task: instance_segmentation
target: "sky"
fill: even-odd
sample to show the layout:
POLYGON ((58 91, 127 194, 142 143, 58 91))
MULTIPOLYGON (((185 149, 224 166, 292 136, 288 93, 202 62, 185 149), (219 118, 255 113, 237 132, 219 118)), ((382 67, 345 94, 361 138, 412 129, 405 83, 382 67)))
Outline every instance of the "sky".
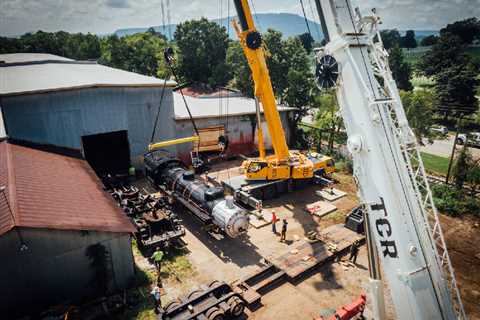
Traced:
MULTIPOLYGON (((88 32, 100 34, 109 34, 120 28, 141 27, 148 27, 154 25, 162 25, 162 16, 161 3, 170 2, 171 23, 177 23, 189 19, 202 17, 215 18, 228 16, 228 5, 230 1, 230 15, 234 15, 233 0, 0 0, 0 35, 13 36, 37 30, 49 31, 88 32)), ((376 8, 383 21, 383 28, 389 28, 425 30, 437 30, 451 22, 471 17, 480 17, 480 0, 351 0, 355 6, 361 5, 362 11, 367 11, 372 8, 376 8)), ((274 13, 285 12, 301 14, 300 0, 253 0, 253 5, 256 13, 274 13)), ((310 4, 314 5, 314 0, 303 0, 309 18, 313 20, 312 15, 310 4)))

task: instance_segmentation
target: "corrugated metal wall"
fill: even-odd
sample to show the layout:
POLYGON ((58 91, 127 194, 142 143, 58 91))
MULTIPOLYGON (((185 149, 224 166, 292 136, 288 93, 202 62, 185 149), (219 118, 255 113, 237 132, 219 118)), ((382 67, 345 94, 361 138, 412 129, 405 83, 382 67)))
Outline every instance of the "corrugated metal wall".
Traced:
MULTIPOLYGON (((257 150, 257 141, 255 136, 257 128, 255 115, 246 115, 242 116, 228 116, 228 125, 225 118, 211 118, 195 119, 196 126, 199 128, 206 128, 214 126, 223 125, 226 129, 226 133, 229 139, 229 148, 227 151, 228 155, 251 154, 257 150)), ((191 122, 188 120, 176 120, 176 127, 177 137, 184 137, 191 136, 194 132, 191 122)), ((190 152, 193 146, 189 143, 177 146, 177 156, 187 163, 190 163, 190 152)), ((289 112, 281 112, 280 115, 288 144, 290 137, 289 112)), ((263 130, 266 149, 271 148, 271 142, 270 137, 266 128, 266 124, 262 115, 263 130)))
MULTIPOLYGON (((7 97, 2 97, 2 105, 8 134, 10 138, 43 144, 47 144, 81 150, 81 136, 123 130, 128 130, 132 163, 138 166, 141 162, 141 157, 146 150, 149 142, 161 95, 162 88, 92 88, 79 90, 52 92, 48 93, 7 97)), ((167 87, 162 105, 160 119, 157 129, 156 140, 172 139, 176 136, 173 121, 173 102, 171 89, 167 87)))
POLYGON ((4 125, 3 116, 1 106, 0 107, 0 140, 4 139, 6 137, 6 133, 4 125))
POLYGON ((111 289, 120 290, 130 285, 134 275, 134 265, 129 234, 120 233, 68 231, 26 228, 19 228, 21 236, 28 249, 20 251, 21 242, 15 229, 5 234, 0 237, 0 250, 2 258, 0 271, 0 313, 4 319, 17 312, 21 312, 39 310, 51 305, 68 301, 72 303, 88 297, 93 294, 92 280, 94 276, 90 261, 86 254, 86 250, 91 244, 102 243, 110 254, 113 279, 111 283, 111 289))

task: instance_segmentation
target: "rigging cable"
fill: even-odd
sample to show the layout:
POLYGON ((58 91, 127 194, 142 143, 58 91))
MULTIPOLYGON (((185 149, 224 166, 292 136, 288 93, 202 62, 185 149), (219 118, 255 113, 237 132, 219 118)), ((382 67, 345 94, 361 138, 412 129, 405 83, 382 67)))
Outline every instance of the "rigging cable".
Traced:
MULTIPOLYGON (((166 60, 170 70, 176 82, 179 83, 179 81, 173 66, 173 60, 174 62, 173 53, 174 53, 172 47, 167 47, 164 52, 165 60, 166 60)), ((200 137, 199 132, 194 120, 187 102, 183 93, 182 87, 180 86, 179 85, 179 90, 183 100, 184 104, 189 115, 189 117, 195 132, 198 137, 200 137)))
POLYGON ((167 76, 165 76, 164 83, 162 89, 160 100, 154 125, 151 136, 150 143, 153 143, 155 135, 158 122, 161 108, 162 103, 164 98, 165 90, 167 83, 167 76))
POLYGON ((171 18, 170 4, 170 0, 167 0, 167 16, 168 30, 169 38, 168 38, 171 42, 172 38, 172 34, 171 29, 172 29, 171 18))
POLYGON ((166 34, 166 30, 165 15, 164 0, 162 0, 161 3, 161 8, 162 24, 162 28, 164 36, 166 34))
POLYGON ((303 0, 300 0, 300 2, 304 18, 308 33, 312 39, 313 39, 311 31, 309 25, 305 10, 303 2, 303 0))
POLYGON ((257 14, 256 9, 254 4, 254 0, 249 0, 251 4, 252 10, 253 8, 254 18, 256 22, 258 31, 261 31, 262 29, 259 19, 259 18, 257 14))
POLYGON ((312 17, 312 22, 313 20, 315 28, 318 38, 317 38, 319 42, 321 38, 322 38, 319 26, 319 23, 317 23, 316 16, 314 12, 313 6, 312 4, 312 0, 309 0, 309 5, 312 17))

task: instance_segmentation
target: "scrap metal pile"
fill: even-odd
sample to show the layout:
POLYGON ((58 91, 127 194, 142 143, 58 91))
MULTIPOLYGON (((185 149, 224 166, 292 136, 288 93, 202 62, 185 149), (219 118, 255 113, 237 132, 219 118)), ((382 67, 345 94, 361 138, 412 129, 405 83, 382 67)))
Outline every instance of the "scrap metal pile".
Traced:
POLYGON ((137 187, 130 185, 123 180, 117 180, 109 176, 103 180, 107 190, 118 203, 125 213, 133 222, 137 230, 135 237, 138 243, 141 248, 150 249, 158 246, 166 248, 174 244, 178 244, 181 237, 185 235, 185 229, 180 223, 181 221, 173 211, 171 204, 167 197, 159 193, 150 194, 145 191, 140 191, 137 187))

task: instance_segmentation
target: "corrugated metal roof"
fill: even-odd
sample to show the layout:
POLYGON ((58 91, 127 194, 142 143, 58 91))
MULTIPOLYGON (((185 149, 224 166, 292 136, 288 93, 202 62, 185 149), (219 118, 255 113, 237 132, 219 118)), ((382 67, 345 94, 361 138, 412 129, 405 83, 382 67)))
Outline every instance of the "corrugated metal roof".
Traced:
POLYGON ((0 186, 6 186, 5 190, 0 193, 0 235, 16 226, 25 227, 70 230, 88 230, 114 232, 131 232, 135 230, 132 224, 113 200, 102 188, 102 184, 85 161, 3 142, 0 142, 0 186))
POLYGON ((72 61, 74 60, 63 57, 51 54, 35 53, 14 53, 10 54, 0 54, 0 61, 4 61, 6 63, 15 63, 34 62, 50 60, 61 61, 72 61))
MULTIPOLYGON (((97 87, 162 87, 165 81, 154 77, 150 77, 105 66, 91 62, 79 62, 55 56, 45 55, 45 59, 41 59, 40 54, 32 55, 31 60, 24 54, 10 54, 6 55, 0 55, 0 61, 10 60, 5 64, 0 64, 0 96, 24 94, 97 87), (22 55, 19 57, 14 57, 17 55, 22 55)), ((167 86, 172 87, 176 85, 176 82, 168 80, 167 86)))
MULTIPOLYGON (((202 97, 201 98, 188 96, 185 95, 185 99, 190 109, 193 118, 211 118, 224 117, 228 114, 230 116, 234 116, 254 114, 256 113, 255 100, 251 98, 241 97, 220 97, 216 96, 202 97)), ((173 92, 175 120, 190 119, 181 95, 179 92, 173 92)), ((279 105, 277 109, 281 112, 297 110, 295 108, 287 107, 279 105)))

